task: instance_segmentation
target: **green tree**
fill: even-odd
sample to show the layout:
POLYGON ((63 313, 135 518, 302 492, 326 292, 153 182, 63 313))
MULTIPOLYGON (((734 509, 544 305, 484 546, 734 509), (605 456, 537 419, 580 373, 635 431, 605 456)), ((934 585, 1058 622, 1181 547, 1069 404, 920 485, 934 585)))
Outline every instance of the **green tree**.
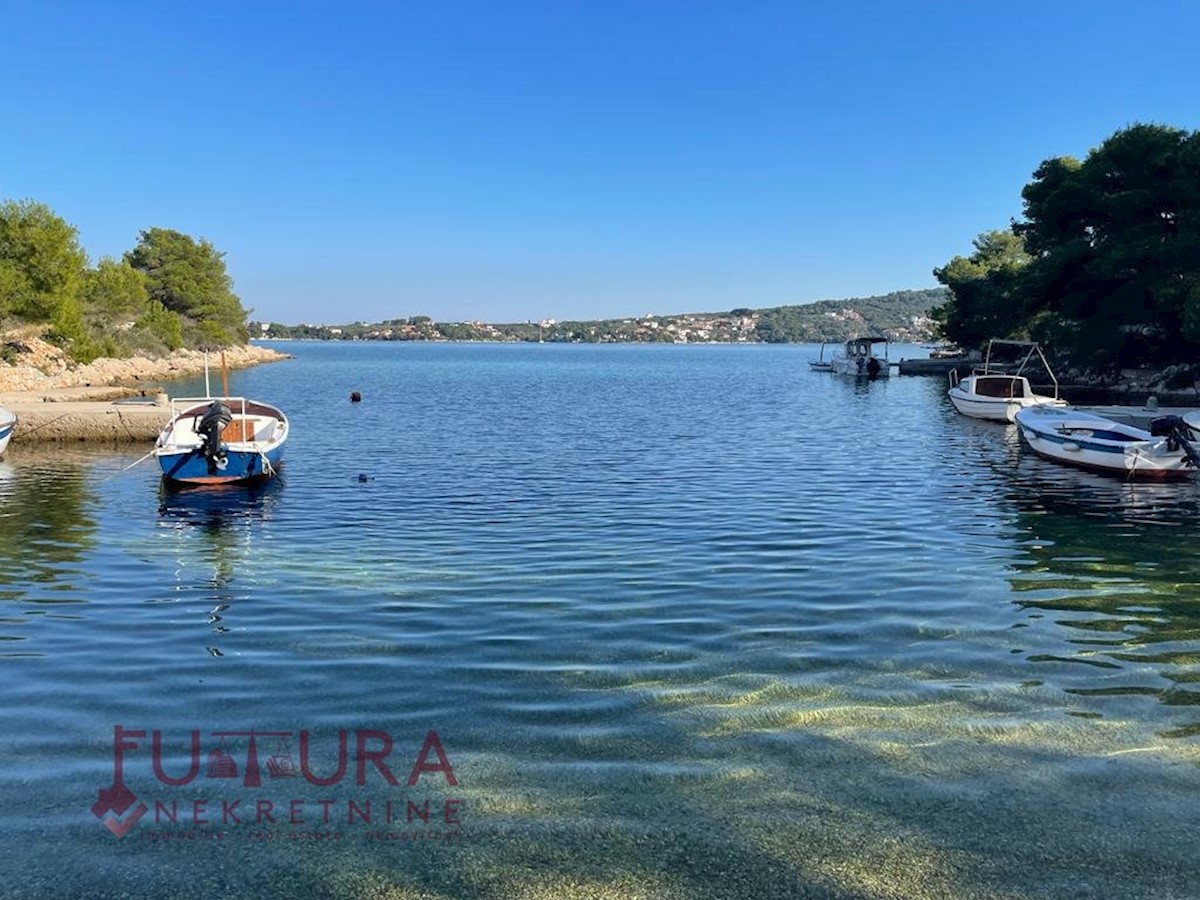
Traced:
POLYGON ((0 202, 0 314, 11 314, 33 322, 54 321, 64 303, 76 299, 87 261, 86 254, 79 245, 77 230, 43 204, 28 200, 0 202))
POLYGON ((14 261, 0 258, 0 320, 9 315, 15 310, 26 307, 29 302, 29 297, 32 291, 29 281, 19 265, 14 261))
POLYGON ((1027 322, 1028 313, 1021 299, 1021 277, 1030 260, 1022 237, 1010 231, 994 230, 979 235, 973 242, 975 250, 969 257, 956 256, 944 266, 933 270, 934 277, 949 289, 952 295, 948 302, 933 309, 931 314, 945 338, 964 347, 977 347, 990 338, 1015 337, 1027 322))
POLYGON ((1013 224, 1012 233, 1023 245, 1015 248, 1006 232, 991 232, 976 242, 976 253, 968 258, 957 257, 934 274, 953 291, 951 300, 934 312, 945 336, 967 345, 989 336, 1028 336, 1052 343, 1078 361, 1110 367, 1200 359, 1200 134, 1160 125, 1137 124, 1115 132, 1081 162, 1068 156, 1043 161, 1022 191, 1024 218, 1013 224))
POLYGON ((1138 124, 1114 133, 1080 163, 1067 158, 1047 160, 1034 172, 1034 180, 1024 188, 1025 219, 1014 226, 1034 256, 1023 284, 1027 306, 1041 320, 1034 323, 1034 331, 1049 322, 1077 353, 1093 362, 1126 365, 1194 356, 1197 350, 1196 280, 1200 275, 1200 136, 1167 126, 1138 124))
POLYGON ((167 309, 158 300, 149 300, 147 312, 136 322, 136 329, 145 333, 169 350, 175 350, 183 347, 183 331, 182 320, 178 314, 167 309))
POLYGON ((246 311, 232 289, 232 281, 225 268, 224 255, 205 239, 197 240, 172 229, 152 228, 141 232, 138 245, 124 257, 130 265, 145 275, 148 295, 166 309, 182 317, 185 334, 195 341, 203 343, 226 344, 247 341, 246 311))
POLYGON ((82 287, 83 308, 91 315, 103 319, 111 326, 129 325, 149 311, 149 298, 144 274, 131 266, 127 261, 106 257, 101 259, 96 267, 85 272, 82 287))

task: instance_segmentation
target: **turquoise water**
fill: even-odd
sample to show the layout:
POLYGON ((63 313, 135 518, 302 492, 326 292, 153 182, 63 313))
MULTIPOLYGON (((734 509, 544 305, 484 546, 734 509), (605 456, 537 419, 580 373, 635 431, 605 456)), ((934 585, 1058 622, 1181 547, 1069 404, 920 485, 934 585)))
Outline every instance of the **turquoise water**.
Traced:
MULTIPOLYGON (((1199 896, 1200 798, 1200 496, 1195 485, 1135 485, 1059 468, 1022 451, 1013 428, 958 417, 936 377, 859 382, 807 371, 816 347, 290 344, 296 359, 231 375, 232 390, 284 407, 293 422, 283 477, 263 490, 163 492, 151 463, 121 471, 146 451, 13 446, 0 469, 0 667, 4 679, 0 825, 5 897, 193 896, 386 897, 942 897, 1199 896), (125 783, 151 810, 120 840, 88 809, 113 781, 114 726, 146 732, 126 757, 125 783), (299 732, 311 734, 311 772, 334 772, 340 730, 348 740, 346 777, 329 786, 267 773, 267 757, 299 763, 299 732), (200 732, 200 774, 186 786, 164 785, 152 772, 151 732, 158 729, 167 775, 188 772, 190 731, 200 732), (394 787, 368 757, 356 784, 358 731, 389 734, 394 787), (435 770, 405 782, 429 731, 436 731, 457 785, 435 770), (431 803, 433 824, 385 822, 385 801, 431 803), (213 734, 277 731, 258 740, 263 784, 246 785, 248 736, 213 734), (238 779, 207 777, 218 749, 237 761, 238 779), (277 820, 253 819, 264 798, 277 820), (222 799, 242 820, 221 822, 222 799), (280 811, 299 799, 299 824, 280 811)), ((365 736, 367 758, 383 739, 365 736)))

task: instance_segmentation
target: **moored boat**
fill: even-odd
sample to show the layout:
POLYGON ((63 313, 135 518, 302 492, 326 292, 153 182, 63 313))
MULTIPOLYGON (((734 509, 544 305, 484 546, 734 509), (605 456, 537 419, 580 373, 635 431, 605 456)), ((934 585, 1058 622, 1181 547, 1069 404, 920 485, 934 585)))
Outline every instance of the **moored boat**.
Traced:
POLYGON ((18 422, 18 417, 9 410, 0 406, 0 456, 3 456, 18 422))
POLYGON ((266 478, 275 475, 282 460, 289 429, 287 417, 275 406, 239 397, 208 397, 204 398, 179 398, 171 401, 171 419, 158 437, 153 453, 159 464, 164 478, 169 482, 200 484, 221 484, 266 478))
POLYGON ((957 370, 953 369, 949 372, 950 386, 947 393, 958 412, 969 417, 995 421, 1011 422, 1019 410, 1028 407, 1042 405, 1065 407, 1067 402, 1059 398, 1057 381, 1038 344, 1029 342, 994 340, 989 342, 983 367, 960 379, 957 370), (992 349, 994 345, 1015 345, 1030 348, 1014 373, 1000 372, 992 362, 992 349), (1054 387, 1054 395, 1044 395, 1035 393, 1027 377, 1021 374, 1036 352, 1054 387))
POLYGON ((1110 420, 1094 414, 1068 407, 1038 405, 1017 410, 1014 418, 1022 436, 1034 452, 1041 456, 1064 464, 1094 471, 1121 475, 1128 478, 1169 479, 1190 477, 1200 466, 1200 454, 1195 445, 1200 439, 1200 421, 1178 416, 1163 416, 1152 421, 1148 430, 1110 420))
POLYGON ((1020 409, 1038 405, 1066 407, 1066 401, 1054 396, 1036 394, 1024 376, 975 373, 953 383, 947 393, 958 412, 969 417, 994 421, 1011 422, 1020 409))
POLYGON ((886 377, 890 374, 890 363, 888 359, 888 339, 881 336, 851 338, 846 342, 842 351, 834 355, 831 361, 832 371, 836 374, 858 376, 871 378, 886 377), (873 350, 877 344, 882 344, 884 348, 882 357, 873 350))
POLYGON ((825 359, 825 349, 828 343, 822 342, 818 360, 809 360, 809 366, 812 371, 830 372, 833 370, 832 361, 825 359))

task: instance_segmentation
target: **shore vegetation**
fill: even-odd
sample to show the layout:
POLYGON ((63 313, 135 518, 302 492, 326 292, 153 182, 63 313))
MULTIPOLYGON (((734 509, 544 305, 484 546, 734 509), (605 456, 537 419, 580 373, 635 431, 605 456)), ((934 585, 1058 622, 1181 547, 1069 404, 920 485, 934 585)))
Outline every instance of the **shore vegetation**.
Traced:
POLYGON ((956 256, 933 273, 950 290, 949 299, 933 311, 942 337, 963 347, 978 347, 990 338, 1038 339, 1075 365, 1101 372, 1178 365, 1189 369, 1180 376, 1193 380, 1200 357, 1200 133, 1155 124, 1134 124, 1111 135, 1081 161, 1067 156, 1044 160, 1022 191, 1023 216, 1008 228, 984 232, 975 239, 970 256, 956 256))
POLYGON ((234 346, 247 342, 246 313, 225 269, 224 254, 208 242, 164 227, 142 230, 136 245, 119 258, 103 257, 93 265, 79 243, 78 230, 44 204, 30 200, 0 201, 0 327, 40 326, 47 338, 65 349, 74 361, 85 364, 101 357, 160 356, 177 349, 234 346))

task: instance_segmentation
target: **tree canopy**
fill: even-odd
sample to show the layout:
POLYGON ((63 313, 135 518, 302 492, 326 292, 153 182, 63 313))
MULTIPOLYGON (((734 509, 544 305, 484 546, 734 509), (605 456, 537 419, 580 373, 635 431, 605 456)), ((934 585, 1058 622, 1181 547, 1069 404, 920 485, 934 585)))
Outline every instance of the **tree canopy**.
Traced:
POLYGON ((0 203, 0 323, 7 319, 48 326, 48 336, 64 346, 76 361, 86 362, 98 356, 127 356, 134 352, 155 354, 185 346, 222 346, 247 340, 246 313, 232 288, 222 253, 206 240, 196 240, 177 231, 156 228, 142 232, 137 246, 120 260, 104 257, 92 268, 74 227, 39 202, 10 200, 0 203))
POLYGON ((152 228, 141 232, 138 245, 124 257, 130 266, 144 274, 149 297, 183 318, 186 333, 195 340, 219 345, 247 341, 246 312, 232 289, 232 281, 225 268, 224 255, 205 239, 198 240, 172 229, 152 228))
POLYGON ((11 315, 30 321, 54 320, 66 302, 76 296, 87 262, 86 253, 79 247, 77 230, 43 204, 32 201, 6 201, 0 204, 0 316, 11 315))
POLYGON ((1114 367, 1200 359, 1200 133, 1159 125, 1137 124, 1114 133, 1082 161, 1063 156, 1042 162, 1022 192, 1025 216, 1007 231, 984 233, 975 242, 976 252, 967 258, 956 257, 933 273, 952 292, 952 299, 936 313, 945 336, 967 347, 991 337, 1026 337, 1046 341, 1083 362, 1114 367))
POLYGON ((1027 317, 1020 295, 1020 278, 1029 261, 1023 239, 1010 231, 988 231, 974 239, 975 252, 968 257, 956 256, 943 267, 934 270, 934 276, 952 292, 952 301, 934 309, 933 315, 946 337, 963 346, 977 346, 991 337, 1010 336, 1021 330, 1027 317))

